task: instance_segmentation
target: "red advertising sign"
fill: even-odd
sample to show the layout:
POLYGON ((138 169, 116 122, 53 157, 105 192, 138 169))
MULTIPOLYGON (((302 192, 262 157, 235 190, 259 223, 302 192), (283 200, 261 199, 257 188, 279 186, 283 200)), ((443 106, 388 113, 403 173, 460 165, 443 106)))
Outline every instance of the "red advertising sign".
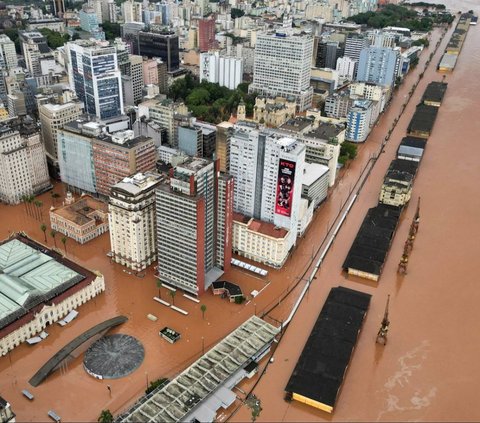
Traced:
POLYGON ((280 159, 279 162, 276 198, 275 213, 289 217, 291 216, 291 209, 293 197, 293 193, 295 172, 296 163, 288 160, 280 159))

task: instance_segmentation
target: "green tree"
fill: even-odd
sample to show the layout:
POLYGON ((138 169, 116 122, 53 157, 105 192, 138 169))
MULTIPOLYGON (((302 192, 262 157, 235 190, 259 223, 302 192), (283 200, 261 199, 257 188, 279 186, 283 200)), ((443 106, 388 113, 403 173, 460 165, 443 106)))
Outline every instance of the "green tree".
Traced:
POLYGON ((111 41, 121 36, 120 25, 120 24, 107 21, 106 21, 102 23, 102 28, 105 33, 106 40, 111 41))
POLYGON ((251 409, 251 422, 255 422, 259 416, 262 410, 261 404, 261 400, 258 398, 253 394, 252 394, 250 395, 249 395, 246 401, 247 406, 251 409))
POLYGON ((113 415, 109 409, 105 409, 107 410, 102 410, 102 411, 97 421, 101 423, 109 423, 113 422, 114 418, 113 415))
POLYGON ((41 28, 39 31, 44 35, 50 48, 55 49, 63 45, 70 40, 70 35, 68 34, 62 34, 56 31, 51 30, 47 28, 41 28))
POLYGON ((62 242, 64 246, 65 254, 67 254, 67 249, 66 247, 67 239, 65 236, 61 238, 61 242, 62 242))
POLYGON ((36 207, 36 211, 37 219, 40 220, 43 218, 43 209, 42 211, 43 202, 39 200, 34 200, 34 204, 36 207))
POLYGON ((202 319, 204 319, 204 316, 207 309, 207 306, 204 304, 202 304, 200 308, 202 313, 202 319))
POLYGON ((43 223, 40 227, 41 230, 44 234, 44 239, 45 243, 47 243, 47 239, 46 234, 47 226, 44 224, 43 223))
POLYGON ((233 19, 241 17, 245 15, 245 12, 243 10, 236 8, 232 8, 231 11, 231 18, 233 19))
POLYGON ((169 379, 165 378, 161 378, 157 380, 151 382, 149 387, 147 388, 145 392, 147 395, 159 387, 162 387, 166 385, 169 381, 169 379))
POLYGON ((172 290, 170 290, 169 293, 170 297, 171 295, 172 300, 172 304, 175 305, 174 300, 176 295, 176 291, 172 290))
POLYGON ((56 200, 61 197, 60 194, 53 192, 52 191, 51 195, 53 202, 54 205, 56 205, 56 200))
POLYGON ((56 236, 57 232, 53 229, 50 231, 50 235, 53 239, 55 248, 57 248, 56 241, 56 236))

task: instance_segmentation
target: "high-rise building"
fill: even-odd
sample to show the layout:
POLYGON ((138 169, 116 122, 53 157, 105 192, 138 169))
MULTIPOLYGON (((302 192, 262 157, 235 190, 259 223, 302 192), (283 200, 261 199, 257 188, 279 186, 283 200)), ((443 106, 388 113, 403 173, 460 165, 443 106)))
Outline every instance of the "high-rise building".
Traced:
POLYGON ((156 59, 148 59, 144 61, 143 62, 143 81, 144 85, 154 84, 158 84, 158 63, 156 59))
POLYGON ((219 169, 221 172, 229 174, 230 172, 230 142, 233 131, 233 124, 229 122, 222 122, 217 124, 216 143, 215 151, 216 157, 219 162, 219 169))
POLYGON ((345 137, 346 141, 356 142, 356 143, 365 141, 370 131, 370 127, 373 104, 372 100, 355 100, 347 115, 347 127, 345 137))
POLYGON ((73 101, 68 103, 58 104, 47 103, 39 105, 39 116, 41 124, 41 129, 43 141, 47 154, 54 162, 58 157, 58 130, 68 123, 78 118, 83 114, 84 104, 78 101, 73 101))
POLYGON ((357 80, 361 82, 367 82, 385 86, 391 86, 394 84, 396 76, 397 63, 399 56, 399 52, 390 48, 376 47, 369 47, 361 51, 357 74, 357 80))
POLYGON ((17 204, 22 201, 22 198, 27 195, 37 195, 51 188, 48 172, 44 148, 37 128, 34 124, 24 123, 19 120, 0 125, 0 200, 8 204, 17 204))
POLYGON ((235 126, 230 145, 230 173, 235 179, 234 211, 244 215, 272 223, 277 226, 288 229, 292 235, 293 244, 296 237, 302 186, 302 178, 305 161, 306 146, 294 138, 272 130, 258 130, 254 124, 240 123, 235 126))
POLYGON ((341 45, 337 42, 323 42, 318 44, 318 49, 317 56, 315 66, 321 68, 328 68, 335 69, 337 61, 343 54, 344 50, 341 45))
POLYGON ((64 0, 54 0, 52 1, 53 7, 53 14, 58 17, 58 18, 63 19, 63 15, 65 12, 65 7, 64 0))
POLYGON ((123 179, 112 187, 109 202, 109 224, 112 259, 116 262, 138 272, 143 270, 157 259, 155 196, 155 190, 162 178, 159 174, 146 172, 148 173, 138 173, 123 179))
POLYGON ((253 81, 248 91, 270 96, 295 97, 298 111, 304 111, 311 106, 313 90, 310 85, 311 67, 313 48, 313 37, 309 35, 291 35, 286 28, 283 32, 267 33, 257 35, 257 40, 255 48, 255 55, 253 81))
POLYGON ((110 188, 122 179, 135 173, 142 172, 142 173, 154 171, 156 167, 156 149, 153 139, 143 136, 135 137, 133 131, 129 131, 116 132, 110 136, 94 138, 92 142, 93 150, 93 160, 95 172, 96 186, 97 192, 102 195, 106 196, 110 195, 110 188))
MULTIPOLYGON (((79 13, 80 23, 82 30, 87 32, 91 34, 95 39, 100 40, 105 40, 105 33, 100 29, 99 24, 101 21, 98 17, 98 10, 91 6, 85 3, 79 13)), ((96 2, 94 3, 100 5, 100 3, 96 2)), ((101 15, 101 8, 100 13, 101 15)))
POLYGON ((174 31, 162 30, 157 32, 147 32, 139 31, 138 38, 139 54, 151 58, 159 58, 166 63, 168 72, 174 71, 178 69, 180 64, 179 53, 179 37, 174 31))
POLYGON ((176 103, 169 99, 166 99, 156 104, 152 105, 148 108, 150 119, 161 127, 166 129, 167 133, 167 141, 169 145, 175 148, 178 146, 178 138, 175 133, 175 116, 178 114, 187 115, 188 111, 187 107, 182 103, 176 103))
POLYGON ((143 93, 143 60, 142 56, 133 55, 129 55, 129 65, 125 74, 122 73, 123 98, 126 105, 134 106, 142 100, 143 96, 142 91, 143 93))
POLYGON ((336 69, 338 73, 339 78, 346 79, 350 81, 354 81, 356 61, 347 56, 345 56, 338 59, 336 65, 336 69))
POLYGON ((212 49, 216 47, 215 32, 215 18, 208 18, 204 19, 199 19, 198 24, 198 46, 201 52, 207 52, 212 49))
POLYGON ((200 295, 231 266, 228 259, 231 243, 232 199, 233 180, 228 178, 223 179, 219 178, 215 163, 209 160, 200 158, 190 158, 173 170, 168 184, 161 184, 158 188, 156 194, 158 267, 158 276, 161 282, 169 284, 196 295, 200 295), (218 243, 223 246, 219 250, 218 243))
POLYGON ((84 40, 66 43, 66 48, 68 56, 68 70, 70 85, 72 89, 76 94, 79 100, 83 101, 85 105, 85 112, 89 114, 94 115, 101 119, 106 119, 124 114, 124 105, 121 82, 121 75, 117 61, 117 53, 115 47, 104 43, 84 40))
POLYGON ((190 156, 199 157, 203 157, 203 143, 202 132, 200 128, 179 126, 178 129, 178 149, 183 152, 190 156))
POLYGON ((14 423, 16 415, 13 411, 10 403, 0 396, 0 420, 2 423, 4 422, 8 423, 9 422, 14 423))
POLYGON ((17 57, 14 43, 9 37, 4 34, 0 34, 0 60, 4 59, 3 60, 4 65, 3 70, 8 71, 13 68, 18 66, 18 61, 17 57))
POLYGON ((358 63, 360 58, 360 54, 362 50, 369 47, 369 42, 367 38, 363 34, 355 33, 349 33, 346 39, 345 44, 345 48, 344 55, 354 60, 356 64, 355 73, 355 77, 358 67, 358 63))
POLYGON ((26 66, 32 77, 42 75, 40 63, 40 59, 46 55, 51 55, 51 51, 48 46, 46 38, 38 31, 19 31, 19 37, 23 56, 25 60, 26 66))
POLYGON ((392 32, 385 32, 381 30, 372 30, 367 32, 367 36, 369 40, 371 46, 377 47, 394 48, 396 44, 396 40, 399 36, 392 32))
POLYGON ((230 56, 221 55, 217 52, 213 53, 201 53, 200 58, 200 79, 209 81, 207 82, 217 83, 230 89, 236 89, 243 80, 243 59, 230 56))

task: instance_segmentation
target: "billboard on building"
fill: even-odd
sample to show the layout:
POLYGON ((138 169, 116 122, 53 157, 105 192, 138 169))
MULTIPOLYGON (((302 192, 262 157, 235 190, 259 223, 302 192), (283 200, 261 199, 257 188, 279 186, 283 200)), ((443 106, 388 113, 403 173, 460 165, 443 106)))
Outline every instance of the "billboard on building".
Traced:
POLYGON ((280 159, 279 162, 277 182, 275 213, 284 216, 290 217, 292 204, 296 163, 285 159, 280 159))

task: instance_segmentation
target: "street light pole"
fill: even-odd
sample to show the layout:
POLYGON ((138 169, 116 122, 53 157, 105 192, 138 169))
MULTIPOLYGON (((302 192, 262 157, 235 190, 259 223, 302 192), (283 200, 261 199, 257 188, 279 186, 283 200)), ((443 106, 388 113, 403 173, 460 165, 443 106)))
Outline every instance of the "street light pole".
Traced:
POLYGON ((146 378, 146 385, 147 391, 149 386, 148 372, 145 372, 146 378))
POLYGON ((202 335, 202 355, 204 355, 204 338, 202 335))

